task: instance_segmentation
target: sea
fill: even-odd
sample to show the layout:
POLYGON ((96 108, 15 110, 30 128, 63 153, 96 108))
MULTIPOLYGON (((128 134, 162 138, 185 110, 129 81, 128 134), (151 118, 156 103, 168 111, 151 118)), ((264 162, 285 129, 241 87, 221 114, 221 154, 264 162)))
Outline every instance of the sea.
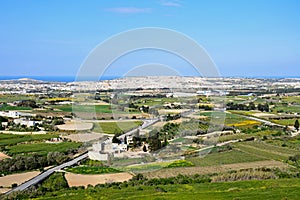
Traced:
MULTIPOLYGON (((76 76, 0 76, 0 80, 16 80, 20 79, 25 78, 42 81, 55 82, 67 82, 82 81, 86 81, 105 80, 111 80, 123 77, 121 76, 103 76, 99 78, 100 77, 89 77, 77 79, 76 76)), ((300 77, 300 76, 250 76, 246 77, 240 76, 224 76, 224 78, 250 78, 269 79, 276 79, 291 78, 295 78, 299 79, 300 77)))
MULTIPOLYGON (((22 78, 37 80, 41 81, 56 82, 74 82, 75 80, 79 80, 75 77, 77 76, 0 76, 0 80, 13 80, 24 79, 22 78)), ((80 81, 87 81, 104 80, 110 80, 118 78, 120 78, 120 76, 104 76, 100 77, 91 77, 81 78, 80 81)))

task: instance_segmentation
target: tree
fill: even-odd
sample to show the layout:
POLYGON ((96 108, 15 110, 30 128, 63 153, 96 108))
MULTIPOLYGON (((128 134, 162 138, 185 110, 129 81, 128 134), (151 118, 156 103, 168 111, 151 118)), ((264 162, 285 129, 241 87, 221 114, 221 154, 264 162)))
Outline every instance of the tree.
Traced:
POLYGON ((120 144, 121 142, 117 137, 116 135, 115 135, 112 140, 112 143, 116 143, 120 144))
POLYGON ((146 152, 147 152, 147 149, 145 145, 143 147, 143 151, 146 152))
POLYGON ((298 132, 299 129, 299 123, 298 118, 295 122, 294 126, 298 132))
POLYGON ((124 140, 124 144, 127 144, 127 136, 125 134, 124 140))

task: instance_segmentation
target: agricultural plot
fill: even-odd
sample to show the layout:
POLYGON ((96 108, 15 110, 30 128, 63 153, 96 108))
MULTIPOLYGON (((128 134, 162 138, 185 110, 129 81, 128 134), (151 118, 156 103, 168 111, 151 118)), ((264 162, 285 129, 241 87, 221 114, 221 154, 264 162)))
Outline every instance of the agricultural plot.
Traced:
POLYGON ((0 177, 0 186, 5 187, 12 187, 10 186, 14 183, 17 183, 18 185, 23 183, 40 174, 40 172, 38 171, 30 171, 32 172, 27 172, 15 174, 7 175, 3 177, 0 177))
POLYGON ((88 112, 105 113, 112 113, 112 109, 115 109, 115 106, 107 105, 74 105, 68 104, 70 105, 59 105, 51 106, 52 108, 57 109, 61 111, 68 112, 88 112))
POLYGON ((16 106, 1 106, 0 109, 0 111, 5 111, 14 110, 23 111, 24 109, 24 111, 28 110, 32 110, 32 108, 30 107, 16 106))
POLYGON ((195 166, 199 166, 203 167, 208 166, 216 166, 226 164, 243 163, 248 162, 252 162, 265 160, 267 159, 263 158, 254 155, 248 156, 250 155, 246 153, 235 149, 230 151, 217 153, 208 154, 204 157, 195 157, 187 158, 186 160, 191 162, 195 164, 195 166))
POLYGON ((255 156, 266 159, 271 159, 275 160, 284 161, 288 159, 289 157, 299 153, 297 150, 290 149, 260 142, 246 142, 242 143, 236 143, 235 146, 242 151, 252 156, 255 156))
POLYGON ((4 134, 0 134, 0 147, 10 146, 15 145, 19 143, 27 142, 40 141, 49 140, 49 139, 58 137, 58 134, 42 134, 26 135, 22 135, 4 134))
POLYGON ((40 155, 46 155, 50 152, 65 152, 69 150, 70 149, 77 148, 81 146, 81 143, 70 142, 52 143, 45 143, 39 142, 41 143, 24 144, 20 144, 12 146, 10 146, 6 148, 8 152, 9 155, 24 154, 29 154, 36 153, 40 155))
POLYGON ((299 118, 295 118, 291 119, 285 119, 275 120, 271 120, 272 122, 286 126, 294 126, 295 120, 298 120, 296 119, 300 120, 299 118))
POLYGON ((94 132, 110 134, 117 134, 131 130, 140 126, 141 124, 142 126, 142 121, 128 121, 124 122, 120 121, 121 122, 104 122, 94 123, 94 126, 92 130, 94 132))
POLYGON ((189 176, 197 174, 203 175, 207 175, 230 172, 234 170, 239 171, 237 170, 252 169, 269 168, 288 169, 289 167, 288 165, 282 162, 271 160, 260 160, 262 161, 248 162, 244 162, 238 163, 217 165, 207 166, 184 167, 178 168, 163 168, 159 170, 143 173, 147 178, 162 178, 175 177, 179 175, 180 174, 184 175, 189 176))
POLYGON ((158 170, 164 168, 165 168, 171 164, 172 164, 172 161, 168 161, 170 162, 159 162, 151 163, 139 164, 123 167, 117 167, 117 169, 124 171, 128 171, 136 173, 140 173, 145 172, 158 170))
MULTIPOLYGON (((102 184, 114 182, 122 182, 127 181, 132 178, 132 174, 126 172, 122 172, 122 173, 101 174, 79 174, 67 173, 66 172, 65 177, 70 187, 75 186, 83 186, 87 187, 88 185, 92 185, 94 186, 98 184, 102 184)), ((86 199, 85 197, 82 199, 86 199)), ((79 198, 75 198, 76 200, 79 198)), ((65 196, 64 200, 66 198, 65 196)), ((98 196, 99 198, 99 193, 98 196)))
MULTIPOLYGON (((216 111, 206 111, 204 112, 200 112, 200 115, 207 116, 209 121, 213 119, 220 119, 224 118, 224 123, 226 126, 230 126, 241 127, 258 125, 261 123, 254 120, 250 120, 240 115, 232 113, 226 112, 226 114, 216 111)), ((214 123, 213 120, 212 123, 214 123)))
POLYGON ((122 172, 116 169, 104 166, 78 166, 76 167, 66 169, 66 171, 78 174, 100 174, 115 173, 122 172))

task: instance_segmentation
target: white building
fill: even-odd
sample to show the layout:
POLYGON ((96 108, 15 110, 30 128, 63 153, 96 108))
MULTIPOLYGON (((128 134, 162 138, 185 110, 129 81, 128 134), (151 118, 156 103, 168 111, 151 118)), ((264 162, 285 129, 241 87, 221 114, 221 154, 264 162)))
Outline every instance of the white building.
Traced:
POLYGON ((112 143, 112 138, 110 138, 103 142, 98 142, 93 144, 92 147, 92 151, 91 149, 88 153, 89 158, 93 160, 106 161, 111 157, 123 157, 123 152, 127 151, 127 144, 124 144, 112 143))

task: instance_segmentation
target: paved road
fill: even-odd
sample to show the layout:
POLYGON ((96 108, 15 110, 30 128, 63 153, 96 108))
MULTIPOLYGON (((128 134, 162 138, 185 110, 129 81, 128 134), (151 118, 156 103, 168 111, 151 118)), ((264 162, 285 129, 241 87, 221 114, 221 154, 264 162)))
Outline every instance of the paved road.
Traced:
POLYGON ((118 138, 120 139, 122 138, 123 140, 125 136, 129 136, 135 134, 137 130, 139 130, 144 129, 158 122, 159 121, 161 120, 158 118, 151 118, 153 119, 149 119, 143 120, 143 124, 139 127, 125 133, 119 136, 118 138))
POLYGON ((49 176, 56 171, 61 170, 64 168, 74 165, 79 161, 83 159, 88 157, 88 153, 86 153, 72 160, 55 167, 51 168, 28 181, 9 191, 5 194, 9 194, 16 191, 22 191, 30 187, 30 186, 38 184, 40 182, 45 179, 49 176))

